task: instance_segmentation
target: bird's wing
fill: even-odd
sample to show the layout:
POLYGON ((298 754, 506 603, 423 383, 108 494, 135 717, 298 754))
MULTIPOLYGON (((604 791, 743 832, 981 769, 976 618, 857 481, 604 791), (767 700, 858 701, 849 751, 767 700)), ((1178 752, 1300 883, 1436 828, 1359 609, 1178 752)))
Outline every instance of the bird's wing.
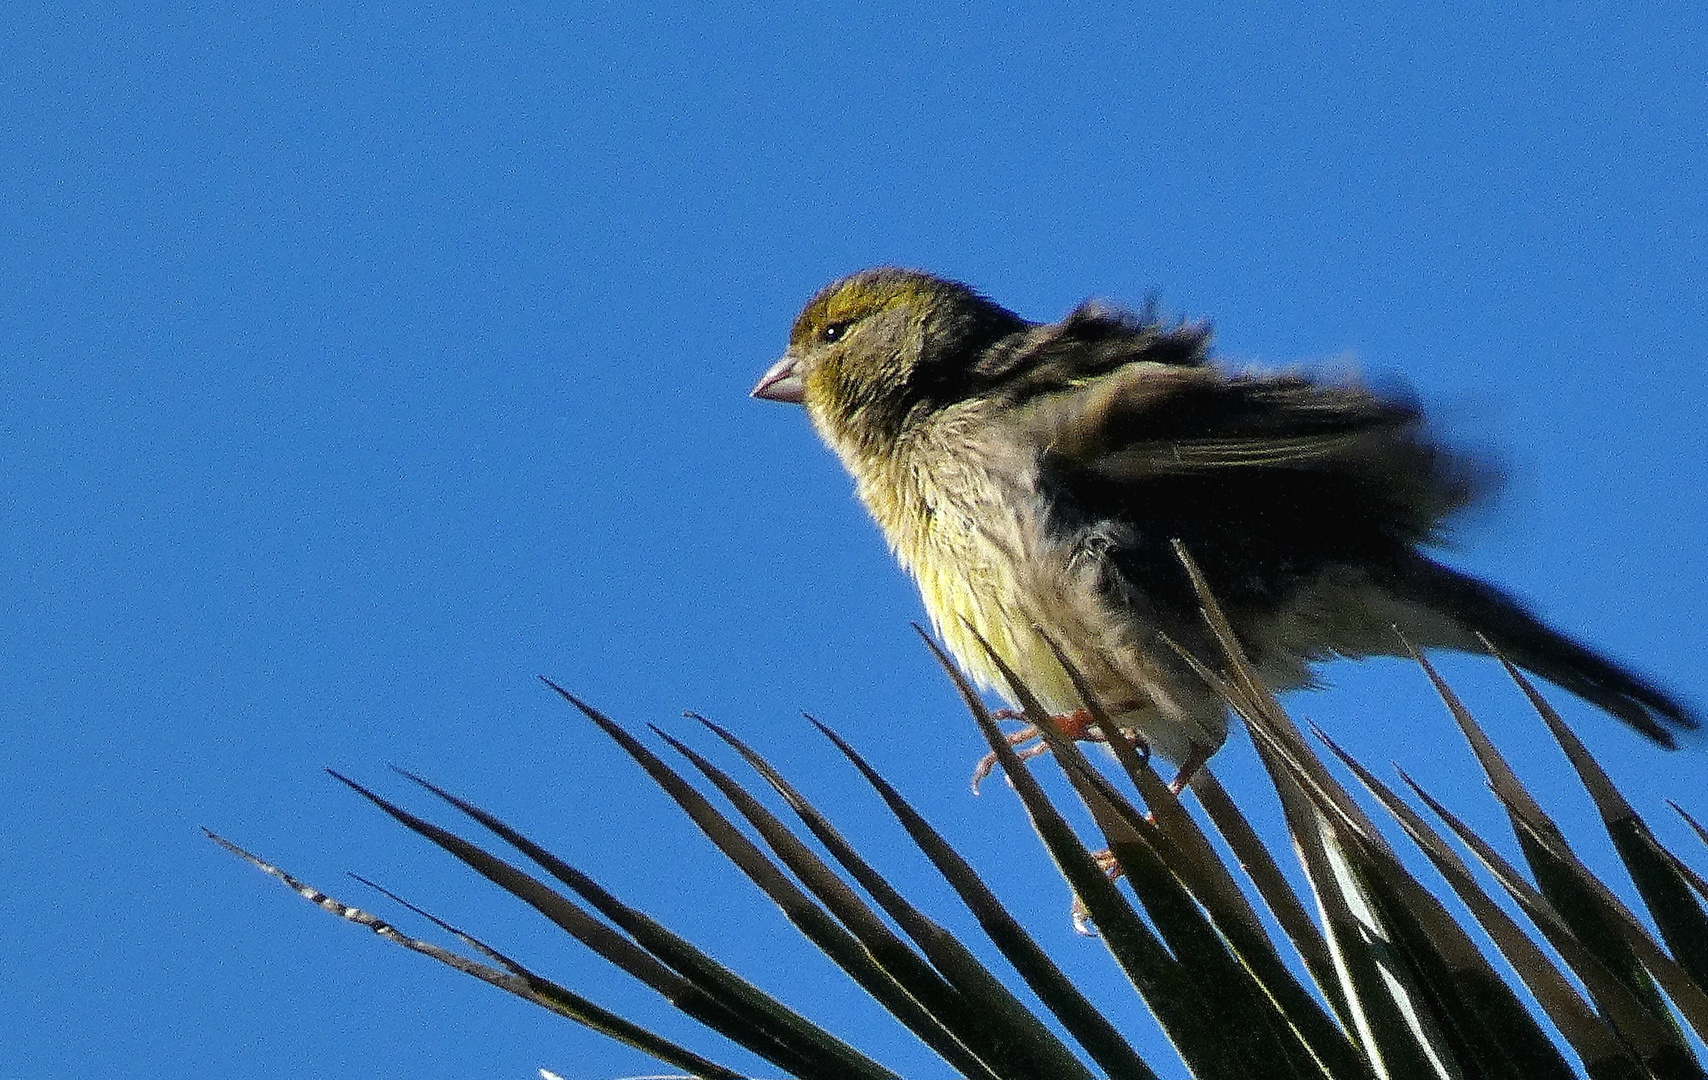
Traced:
POLYGON ((1471 503, 1491 474, 1479 461, 1449 450, 1429 436, 1415 404, 1359 386, 1313 380, 1297 374, 1238 374, 1208 364, 1175 365, 1135 362, 1073 387, 1037 397, 1013 416, 1035 448, 1045 532, 1079 564, 1095 568, 1102 599, 1175 637, 1200 631, 1197 618, 1173 619, 1198 607, 1171 544, 1182 541, 1231 615, 1261 619, 1290 609, 1328 574, 1393 562, 1418 543, 1433 540, 1446 517, 1471 503))
POLYGON ((1089 301, 1058 323, 1032 326, 982 351, 963 374, 966 390, 998 398, 1010 407, 1020 407, 1058 392, 1076 389, 1134 363, 1190 368, 1205 365, 1210 330, 1202 324, 1162 325, 1150 311, 1135 313, 1089 301))
POLYGON ((1443 518, 1467 505, 1486 488, 1491 474, 1485 464, 1448 450, 1428 436, 1416 404, 1403 398, 1382 395, 1358 384, 1318 381, 1296 373, 1238 374, 1205 364, 1185 365, 1133 362, 1079 385, 1041 398, 1028 407, 1027 423, 1042 449, 1047 471, 1102 490, 1095 502, 1142 505, 1150 492, 1246 488, 1257 501, 1250 509, 1279 526, 1278 515, 1324 509, 1321 498, 1328 495, 1348 513, 1378 513, 1395 539, 1427 539, 1443 518))

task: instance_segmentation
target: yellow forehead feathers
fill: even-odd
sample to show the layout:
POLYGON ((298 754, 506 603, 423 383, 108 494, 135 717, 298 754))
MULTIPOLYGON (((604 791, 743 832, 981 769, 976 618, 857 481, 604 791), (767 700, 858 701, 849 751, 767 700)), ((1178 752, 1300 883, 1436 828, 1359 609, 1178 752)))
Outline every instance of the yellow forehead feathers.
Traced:
POLYGON ((863 318, 899 305, 904 305, 927 296, 932 279, 916 272, 886 269, 859 272, 830 285, 811 300, 797 318, 790 334, 790 346, 798 346, 815 341, 826 327, 863 318))

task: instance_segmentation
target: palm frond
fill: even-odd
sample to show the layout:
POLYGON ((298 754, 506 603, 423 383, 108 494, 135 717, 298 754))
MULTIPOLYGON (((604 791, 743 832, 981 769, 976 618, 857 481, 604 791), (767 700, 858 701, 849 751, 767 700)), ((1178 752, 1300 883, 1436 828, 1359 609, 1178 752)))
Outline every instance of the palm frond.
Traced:
MULTIPOLYGON (((923 631, 1015 791, 1050 859, 1077 896, 1103 943, 1194 1077, 1211 1078, 1657 1078, 1704 1077, 1692 1045, 1708 1036, 1708 889, 1701 874, 1663 845, 1520 671, 1506 665, 1588 790, 1656 934, 1592 873, 1431 664, 1417 656, 1506 810, 1527 874, 1401 771, 1402 785, 1474 858, 1468 863, 1429 818, 1318 730, 1303 733, 1257 677, 1187 553, 1181 551, 1222 654, 1216 667, 1188 657, 1246 726, 1274 789, 1307 889, 1295 890, 1257 829, 1207 769, 1190 784, 1197 813, 1154 773, 1139 746, 1115 732, 1113 775, 1062 736, 1026 686, 990 654, 1123 873, 1112 880, 1057 802, 1020 759, 974 690, 923 631), (1413 875, 1394 846, 1401 838, 1441 875, 1467 922, 1413 875), (1312 747, 1320 742, 1385 814, 1391 839, 1312 747)), ((763 781, 752 790, 680 739, 652 729, 735 812, 733 817, 625 729, 563 688, 547 684, 620 746, 808 940, 961 1077, 1149 1080, 1158 1074, 1114 1017, 1130 1014, 1126 1001, 1095 1001, 1081 991, 941 835, 839 735, 818 723, 969 910, 1007 971, 1001 973, 898 891, 771 763, 724 727, 701 721, 763 781), (1009 984, 1015 978, 1044 1006, 1036 1015, 1009 984), (766 806, 761 791, 770 790, 798 825, 766 806)), ((886 1079, 895 1073, 726 967, 488 812, 418 776, 404 774, 540 869, 543 878, 341 776, 354 790, 700 1022, 791 1076, 886 1079)), ((331 913, 692 1073, 721 1080, 738 1073, 606 1010, 389 893, 384 894, 460 941, 478 960, 409 936, 374 916, 336 901, 215 835, 216 841, 331 913)), ((1095 720, 1107 721, 1059 649, 1095 720)))

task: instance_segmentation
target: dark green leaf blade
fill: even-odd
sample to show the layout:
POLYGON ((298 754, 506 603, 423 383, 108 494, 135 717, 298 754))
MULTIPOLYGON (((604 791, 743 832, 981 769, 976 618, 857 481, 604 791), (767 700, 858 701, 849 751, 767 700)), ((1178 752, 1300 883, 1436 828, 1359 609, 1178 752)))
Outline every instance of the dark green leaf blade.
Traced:
POLYGON ((684 1048, 633 1023, 554 982, 537 975, 475 939, 407 903, 400 901, 501 963, 502 969, 490 967, 404 933, 389 923, 358 908, 340 902, 207 829, 203 830, 210 840, 274 878, 306 900, 337 917, 367 928, 383 939, 430 958, 641 1051, 704 1080, 740 1080, 742 1075, 684 1048))

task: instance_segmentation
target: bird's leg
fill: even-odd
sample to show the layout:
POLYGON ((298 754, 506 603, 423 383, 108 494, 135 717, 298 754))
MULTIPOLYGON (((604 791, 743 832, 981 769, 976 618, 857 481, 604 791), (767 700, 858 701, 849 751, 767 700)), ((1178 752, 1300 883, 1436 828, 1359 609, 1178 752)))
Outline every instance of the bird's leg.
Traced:
MULTIPOLYGON (((1078 741, 1106 741, 1105 735, 1095 727, 1093 717, 1088 710, 1082 708, 1070 713, 1054 716, 1052 720, 1056 728, 1064 737, 1078 741)), ((1036 726, 1029 724, 1021 729, 1006 736, 1007 743, 1016 748, 1020 760, 1024 761, 1046 752, 1048 748, 1036 726), (1037 739, 1036 745, 1025 746, 1037 739)), ((983 756, 977 764, 971 782, 973 792, 977 794, 982 781, 990 775, 998 761, 997 755, 992 751, 983 756)), ((1008 707, 990 713, 993 720, 1009 720, 1022 719, 1024 715, 1008 707)))
POLYGON ((1214 750, 1194 743, 1188 755, 1182 764, 1174 779, 1169 786, 1172 793, 1177 797, 1182 795, 1198 772, 1204 767, 1214 750))
MULTIPOLYGON (((1179 797, 1206 763, 1213 750, 1194 744, 1173 781, 1169 784, 1170 792, 1179 797)), ((1073 900, 1070 913, 1075 931, 1083 935, 1095 937, 1095 930, 1089 912, 1077 894, 1073 900)), ((1112 882, 1126 873, 1111 849, 1104 849, 1092 854, 1092 859, 1112 882)), ((1145 757, 1149 757, 1149 748, 1139 739, 1139 745, 1145 757)), ((1155 825, 1155 812, 1145 814, 1146 820, 1155 825)))
MULTIPOLYGON (((1016 748, 1017 755, 1022 762, 1040 755, 1048 750, 1048 745, 1042 741, 1036 726, 1029 725, 1024 728, 1006 736, 1007 743, 1016 748), (1038 740, 1034 745, 1028 746, 1023 745, 1038 740)), ((999 757, 993 752, 989 752, 978 761, 971 782, 972 791, 975 795, 979 793, 980 786, 995 768, 999 757)))
MULTIPOLYGON (((1070 916, 1075 931, 1084 936, 1098 936, 1089 910, 1079 896, 1074 894, 1070 908, 1070 916)), ((1125 872, 1110 849, 1103 849, 1097 852, 1092 853, 1091 858, 1110 880, 1114 881, 1121 877, 1125 872)))

